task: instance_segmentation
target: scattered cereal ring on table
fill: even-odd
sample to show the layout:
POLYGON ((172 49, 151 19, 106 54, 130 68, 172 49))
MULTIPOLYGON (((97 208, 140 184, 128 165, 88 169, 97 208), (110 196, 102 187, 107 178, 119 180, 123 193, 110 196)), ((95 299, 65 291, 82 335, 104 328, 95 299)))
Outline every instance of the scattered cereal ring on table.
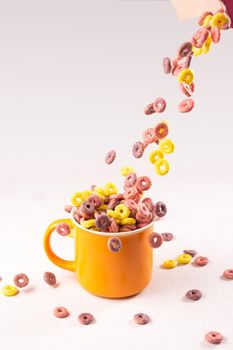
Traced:
POLYGON ((194 250, 192 250, 186 249, 182 251, 186 254, 188 254, 192 257, 193 257, 198 253, 194 250))
POLYGON ((118 237, 114 236, 116 237, 110 237, 108 240, 107 244, 108 248, 110 251, 115 253, 119 252, 119 249, 120 251, 122 247, 122 243, 121 241, 118 237))
POLYGON ((92 314, 88 313, 81 313, 78 317, 79 322, 84 325, 88 325, 94 321, 94 318, 92 314))
POLYGON ((165 99, 164 99, 160 97, 156 99, 153 103, 153 107, 155 111, 155 112, 160 113, 164 112, 164 111, 166 108, 166 103, 165 99))
POLYGON ((224 26, 229 24, 229 20, 227 16, 223 13, 219 12, 220 13, 216 13, 211 19, 210 23, 211 27, 218 26, 220 30, 224 28, 224 26))
POLYGON ((70 227, 66 222, 63 222, 59 223, 56 227, 56 232, 62 236, 66 236, 69 235, 71 230, 70 231, 70 227))
POLYGON ((171 269, 176 267, 177 266, 177 262, 176 260, 168 259, 163 262, 162 267, 163 267, 167 269, 171 269))
POLYGON ((185 57, 191 52, 192 52, 192 43, 190 42, 186 42, 182 44, 179 48, 177 54, 178 59, 185 57))
POLYGON ((13 285, 6 285, 2 287, 2 294, 5 296, 16 296, 14 295, 18 294, 19 290, 13 285))
POLYGON ((182 255, 178 256, 177 260, 180 265, 188 264, 190 263, 192 258, 191 255, 187 254, 180 254, 182 255))
POLYGON ((155 162, 154 167, 155 165, 155 170, 158 175, 163 176, 167 174, 169 172, 170 168, 168 161, 165 159, 159 159, 155 162))
POLYGON ((105 158, 105 163, 109 165, 115 160, 116 156, 116 151, 114 150, 112 150, 108 152, 105 158))
POLYGON ((151 233, 148 238, 149 244, 152 248, 157 248, 161 246, 163 242, 163 240, 160 234, 153 232, 155 233, 151 233))
POLYGON ((163 122, 160 123, 156 125, 154 130, 155 132, 155 136, 160 140, 164 138, 168 135, 168 131, 169 132, 167 123, 163 122))
POLYGON ((43 278, 46 283, 51 286, 56 286, 56 279, 55 275, 51 272, 46 272, 43 274, 43 278))
POLYGON ((162 153, 169 154, 173 153, 174 151, 174 147, 175 149, 174 142, 173 144, 172 140, 168 139, 164 139, 160 141, 159 146, 160 149, 162 153))
POLYGON ((160 150, 155 150, 151 152, 149 156, 149 160, 152 164, 156 164, 154 163, 159 159, 163 159, 164 157, 164 155, 162 151, 160 150))
POLYGON ((223 272, 223 276, 224 278, 229 280, 233 280, 233 269, 228 269, 223 272))
POLYGON ((27 275, 22 273, 18 274, 14 277, 14 282, 17 287, 22 288, 27 286, 29 282, 29 279, 27 275))
POLYGON ((144 146, 142 142, 139 141, 137 142, 133 145, 132 152, 134 157, 137 158, 141 158, 144 152, 145 147, 144 146))
POLYGON ((164 57, 163 60, 163 69, 165 74, 169 74, 171 73, 172 65, 171 61, 169 57, 164 57))
POLYGON ((59 306, 60 307, 56 307, 53 311, 54 316, 58 318, 65 318, 69 316, 69 312, 65 307, 59 306))
POLYGON ((189 85, 193 82, 194 78, 194 74, 192 70, 188 68, 187 69, 183 69, 179 74, 178 76, 178 80, 179 82, 183 82, 189 85))
POLYGON ((205 336, 206 341, 207 341, 212 344, 220 344, 222 342, 223 338, 222 334, 218 333, 220 332, 213 331, 208 332, 205 336))
POLYGON ((76 194, 75 192, 71 198, 71 201, 74 206, 79 207, 81 204, 83 200, 82 193, 80 192, 76 192, 76 194))
POLYGON ((150 320, 149 316, 143 313, 138 313, 134 315, 134 321, 138 324, 143 325, 147 324, 150 320))
POLYGON ((209 11, 207 11, 203 13, 200 17, 198 21, 198 23, 201 27, 202 26, 207 16, 213 16, 213 13, 209 11))
POLYGON ((144 109, 144 114, 146 115, 150 115, 154 113, 155 113, 155 111, 153 107, 153 103, 151 103, 147 105, 144 109))
POLYGON ((168 232, 164 233, 161 233, 161 235, 164 241, 169 241, 173 240, 174 236, 172 233, 166 233, 168 232))
POLYGON ((186 292, 186 297, 190 300, 195 301, 199 300, 202 296, 202 295, 201 291, 200 291, 196 289, 191 289, 193 290, 188 290, 190 291, 186 292))
POLYGON ((196 257, 194 261, 194 264, 198 266, 204 266, 208 264, 209 260, 207 257, 199 256, 200 257, 196 257))
POLYGON ((179 106, 178 104, 178 109, 180 113, 187 113, 191 111, 194 107, 195 103, 193 99, 189 98, 187 99, 186 99, 180 102, 179 106))
POLYGON ((125 166, 127 167, 122 167, 120 170, 121 175, 123 176, 127 176, 131 173, 134 173, 135 172, 134 168, 130 167, 129 167, 125 166))

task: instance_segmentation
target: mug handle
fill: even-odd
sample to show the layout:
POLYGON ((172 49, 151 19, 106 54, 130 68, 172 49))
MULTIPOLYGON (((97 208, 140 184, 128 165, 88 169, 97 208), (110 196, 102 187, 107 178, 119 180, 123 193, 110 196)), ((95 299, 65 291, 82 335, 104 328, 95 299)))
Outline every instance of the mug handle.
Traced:
POLYGON ((70 226, 71 230, 75 227, 71 219, 60 219, 55 221, 49 225, 45 232, 44 239, 44 249, 46 254, 50 260, 51 261, 57 266, 70 271, 74 272, 75 270, 75 261, 67 260, 61 258, 56 255, 53 251, 51 245, 50 239, 52 234, 56 228, 57 225, 62 222, 65 222, 70 226))

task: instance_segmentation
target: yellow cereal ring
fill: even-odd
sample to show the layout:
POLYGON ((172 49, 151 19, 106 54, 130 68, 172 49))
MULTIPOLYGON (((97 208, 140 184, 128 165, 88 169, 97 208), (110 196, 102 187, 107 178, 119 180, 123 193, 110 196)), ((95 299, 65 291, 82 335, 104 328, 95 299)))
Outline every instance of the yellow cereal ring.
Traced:
POLYGON ((117 194, 119 192, 117 187, 116 187, 114 183, 109 182, 105 184, 105 190, 107 194, 108 195, 117 194))
POLYGON ((165 260, 162 265, 163 267, 167 269, 171 269, 177 266, 177 262, 176 260, 168 259, 169 260, 165 260))
POLYGON ((120 204, 115 207, 115 211, 116 217, 120 219, 121 220, 128 218, 130 214, 130 210, 129 209, 126 205, 122 204, 120 204))
POLYGON ((3 286, 2 290, 2 294, 6 296, 12 296, 16 295, 19 291, 14 285, 6 285, 4 286, 3 286))
POLYGON ((121 175, 124 176, 128 176, 128 174, 133 173, 135 172, 134 168, 130 167, 122 167, 120 170, 121 175))
POLYGON ((97 231, 99 232, 101 230, 95 226, 94 226, 90 228, 92 229, 90 230, 97 231))
POLYGON ((154 163, 159 159, 163 159, 164 157, 163 151, 162 153, 160 150, 155 150, 151 152, 149 156, 149 160, 152 164, 156 164, 154 163))
POLYGON ((193 50, 193 56, 196 56, 194 57, 199 56, 202 54, 202 48, 197 48, 193 46, 192 52, 193 50))
POLYGON ((191 259, 192 259, 191 255, 187 254, 180 254, 182 255, 178 256, 177 260, 179 264, 186 264, 190 263, 191 259))
POLYGON ((209 26, 211 19, 212 21, 213 16, 211 15, 207 15, 204 20, 203 23, 202 27, 203 25, 204 27, 207 26, 205 27, 209 26))
POLYGON ((193 82, 194 78, 194 74, 192 70, 188 68, 186 69, 184 69, 180 72, 178 76, 178 80, 180 83, 183 82, 189 85, 193 82))
POLYGON ((71 201, 74 206, 79 207, 83 201, 83 197, 81 192, 76 192, 76 194, 75 192, 71 198, 71 201))
POLYGON ((173 153, 174 152, 174 148, 175 148, 174 144, 171 139, 164 139, 160 141, 159 146, 160 149, 162 153, 169 154, 173 153))
POLYGON ((97 208, 99 211, 106 211, 107 209, 107 205, 105 204, 103 204, 97 208))
POLYGON ((212 18, 210 22, 211 27, 218 26, 219 29, 222 29, 225 25, 229 24, 229 20, 225 14, 220 12, 218 13, 216 13, 212 18))
POLYGON ((117 216, 114 210, 109 210, 111 209, 107 210, 107 212, 106 212, 108 216, 113 218, 117 218, 117 216))
POLYGON ((155 163, 155 170, 157 174, 162 176, 165 175, 169 172, 170 168, 170 166, 167 160, 165 159, 158 159, 155 163))
POLYGON ((95 225, 95 220, 93 219, 88 220, 81 221, 81 223, 80 223, 82 227, 86 228, 90 228, 95 225))
POLYGON ((136 219, 129 217, 128 218, 122 219, 120 222, 121 225, 134 225, 136 223, 136 219))
POLYGON ((100 188, 102 187, 95 186, 94 188, 94 192, 96 192, 101 195, 103 196, 107 196, 107 194, 105 190, 106 189, 100 188))
POLYGON ((94 191, 89 190, 85 190, 82 192, 82 196, 83 200, 87 200, 90 195, 92 195, 92 192, 94 191))
POLYGON ((207 54, 209 52, 212 42, 211 36, 210 34, 204 43, 202 47, 202 53, 207 54))

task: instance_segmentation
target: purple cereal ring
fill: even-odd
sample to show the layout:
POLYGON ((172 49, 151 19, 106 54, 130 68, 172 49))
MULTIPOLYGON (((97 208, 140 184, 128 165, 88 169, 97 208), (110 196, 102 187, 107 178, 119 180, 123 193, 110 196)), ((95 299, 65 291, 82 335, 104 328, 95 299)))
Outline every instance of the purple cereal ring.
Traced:
POLYGON ((89 196, 88 198, 88 202, 92 204, 94 207, 94 208, 98 208, 102 203, 102 202, 99 196, 94 194, 94 195, 89 196))
POLYGON ((147 105, 144 109, 144 114, 146 115, 150 115, 154 113, 155 113, 153 106, 153 103, 151 103, 147 105))
POLYGON ((164 112, 164 111, 166 108, 166 101, 162 98, 160 97, 156 99, 153 103, 153 107, 155 111, 155 112, 160 113, 164 112))
POLYGON ((110 237, 108 240, 107 244, 108 248, 111 252, 117 253, 122 248, 122 244, 121 240, 117 237, 110 237))
POLYGON ((186 99, 179 103, 178 108, 179 112, 183 113, 187 113, 191 111, 193 109, 194 105, 194 100, 190 98, 188 99, 186 99))
POLYGON ((58 318, 65 318, 69 316, 69 311, 64 307, 58 306, 60 307, 56 307, 53 311, 54 316, 58 318))
POLYGON ((193 257, 198 253, 194 250, 185 249, 184 251, 183 249, 184 254, 188 254, 192 257, 193 257))
POLYGON ((200 299, 202 296, 202 295, 201 291, 196 289, 191 289, 193 290, 188 290, 190 291, 186 292, 186 297, 190 300, 196 301, 200 299))
POLYGON ((169 57, 164 57, 163 60, 162 65, 163 63, 163 69, 165 74, 169 74, 171 73, 172 65, 171 61, 169 57))
POLYGON ((136 173, 129 173, 126 177, 124 182, 124 186, 128 188, 131 187, 132 187, 136 184, 137 180, 137 177, 136 173))
POLYGON ((136 182, 136 188, 139 189, 137 190, 142 192, 144 191, 149 190, 152 184, 150 179, 148 178, 150 177, 145 176, 141 176, 140 178, 139 176, 136 182))
POLYGON ((66 222, 63 222, 59 223, 56 227, 56 229, 57 233, 61 235, 61 236, 65 236, 69 235, 71 230, 70 231, 70 227, 66 222))
POLYGON ((207 341, 212 344, 217 344, 221 343, 222 339, 223 341, 223 336, 219 332, 213 331, 208 332, 205 336, 206 341, 207 341))
POLYGON ((135 187, 129 187, 131 188, 127 188, 124 193, 124 199, 130 199, 137 203, 138 203, 140 199, 140 195, 135 187))
POLYGON ((197 48, 201 48, 208 37, 209 33, 208 29, 205 27, 200 28, 197 32, 196 32, 192 38, 192 42, 193 46, 197 48))
POLYGON ((223 276, 224 278, 229 280, 233 280, 233 269, 228 269, 223 272, 223 276))
POLYGON ((107 232, 108 229, 111 224, 110 219, 106 214, 100 214, 95 220, 95 224, 97 228, 101 229, 103 231, 107 232))
POLYGON ((199 25, 202 26, 204 22, 206 17, 209 15, 213 16, 213 13, 208 11, 207 11, 203 13, 199 19, 198 22, 199 25))
POLYGON ((18 274, 14 277, 14 283, 17 287, 22 288, 28 285, 29 281, 29 279, 27 275, 22 273, 18 274))
POLYGON ((150 320, 149 316, 143 313, 138 313, 134 315, 134 321, 138 324, 143 325, 147 324, 150 320))
POLYGON ((146 205, 149 211, 150 212, 152 213, 153 212, 155 207, 153 202, 151 198, 147 197, 143 199, 142 202, 142 203, 146 205))
POLYGON ((166 215, 167 211, 167 207, 166 206, 163 202, 160 201, 156 203, 155 206, 155 215, 159 217, 160 218, 166 215))
POLYGON ((147 224, 151 223, 153 217, 151 213, 148 213, 148 215, 142 215, 141 213, 137 212, 136 217, 137 222, 139 223, 143 223, 147 224))
POLYGON ((157 124, 155 128, 154 127, 156 137, 160 140, 166 137, 167 136, 169 131, 168 128, 167 124, 164 122, 160 122, 162 123, 157 124))
POLYGON ((107 209, 110 210, 114 210, 117 205, 120 204, 121 201, 116 199, 111 199, 109 203, 108 204, 107 209))
POLYGON ((94 212, 95 208, 93 204, 94 203, 92 203, 88 200, 87 200, 83 202, 80 207, 80 213, 83 214, 88 215, 92 215, 94 212))
POLYGON ((88 313, 81 313, 78 317, 79 322, 84 325, 88 325, 93 322, 94 318, 92 314, 88 313))
POLYGON ((198 266, 204 266, 208 264, 209 260, 207 257, 200 256, 196 258, 195 257, 194 264, 196 264, 198 266))
POLYGON ((155 233, 151 233, 148 238, 149 243, 152 248, 157 248, 161 246, 163 242, 162 236, 160 234, 153 232, 155 233))
POLYGON ((155 137, 155 132, 153 128, 150 128, 146 129, 143 133, 142 137, 143 137, 144 142, 146 142, 146 144, 154 143, 156 138, 155 137))
POLYGON ((139 141, 137 142, 133 145, 132 152, 134 157, 137 158, 141 158, 144 152, 144 146, 142 142, 139 141))
POLYGON ((115 160, 116 156, 116 151, 114 150, 112 150, 108 152, 105 158, 105 162, 106 164, 110 164, 115 160))
POLYGON ((185 57, 192 52, 192 43, 190 42, 186 42, 182 44, 179 48, 177 53, 178 59, 185 57))
POLYGON ((65 205, 64 210, 69 213, 71 213, 71 212, 73 208, 73 206, 71 205, 65 205))
POLYGON ((184 83, 179 83, 179 87, 182 93, 183 93, 188 97, 190 97, 194 92, 195 86, 193 82, 189 85, 184 83))
POLYGON ((47 284, 51 286, 55 286, 56 284, 56 279, 55 275, 51 272, 45 272, 43 275, 44 280, 47 284))
POLYGON ((168 232, 164 233, 161 233, 161 235, 163 239, 163 241, 171 241, 174 237, 175 236, 171 233, 166 233, 168 232))
POLYGON ((221 32, 218 26, 213 26, 215 27, 212 27, 210 31, 211 35, 211 37, 212 41, 216 44, 219 43, 221 36, 221 32))

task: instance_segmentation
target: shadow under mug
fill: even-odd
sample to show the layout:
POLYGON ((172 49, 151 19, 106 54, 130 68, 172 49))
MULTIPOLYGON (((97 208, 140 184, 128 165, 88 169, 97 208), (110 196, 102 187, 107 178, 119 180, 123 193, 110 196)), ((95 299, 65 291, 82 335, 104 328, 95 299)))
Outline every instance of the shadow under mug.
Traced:
POLYGON ((111 233, 99 232, 84 228, 76 222, 69 219, 60 219, 50 224, 45 232, 44 241, 44 249, 49 259, 56 265, 64 269, 74 272, 77 280, 86 290, 98 296, 109 298, 121 298, 131 296, 139 293, 148 285, 152 277, 153 261, 153 249, 149 243, 149 237, 153 232, 153 223, 134 231, 126 232, 111 233), (73 261, 60 258, 52 250, 50 239, 58 224, 63 222, 67 223, 71 230, 71 234, 74 239, 75 257, 73 261), (112 237, 118 237, 121 242, 121 248, 117 253, 113 252, 108 249, 108 240, 112 237))

